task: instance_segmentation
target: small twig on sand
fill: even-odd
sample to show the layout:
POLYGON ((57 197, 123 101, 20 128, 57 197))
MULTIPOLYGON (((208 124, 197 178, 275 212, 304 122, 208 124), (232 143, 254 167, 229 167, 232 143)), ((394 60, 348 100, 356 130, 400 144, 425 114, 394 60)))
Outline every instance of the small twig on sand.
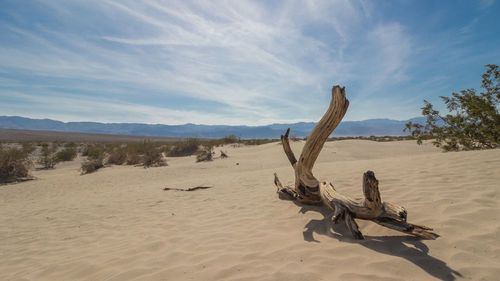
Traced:
POLYGON ((208 189, 214 187, 212 186, 195 186, 197 187, 186 188, 188 189, 174 188, 167 188, 169 187, 162 189, 165 191, 173 190, 178 191, 193 191, 201 189, 208 189))

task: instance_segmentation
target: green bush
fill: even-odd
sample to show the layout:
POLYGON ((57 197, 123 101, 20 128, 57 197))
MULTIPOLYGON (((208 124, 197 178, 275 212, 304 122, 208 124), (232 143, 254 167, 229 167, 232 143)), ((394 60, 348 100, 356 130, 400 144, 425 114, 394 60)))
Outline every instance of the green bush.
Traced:
POLYGON ((0 146, 0 182, 3 183, 9 182, 16 181, 27 178, 29 175, 29 168, 33 165, 28 155, 25 151, 14 148, 10 148, 4 149, 0 146))
POLYGON ((477 95, 476 90, 472 89, 463 90, 459 93, 452 93, 452 97, 441 97, 450 113, 442 117, 439 112, 433 108, 432 104, 424 100, 424 107, 422 107, 422 115, 426 116, 426 121, 425 125, 415 124, 411 122, 407 123, 405 129, 411 132, 412 136, 416 138, 419 145, 425 139, 432 138, 435 146, 440 147, 445 151, 485 149, 497 148, 500 143, 500 116, 499 112, 500 88, 500 72, 497 65, 486 65, 489 69, 482 76, 482 88, 486 91, 477 95))
POLYGON ((76 148, 72 147, 68 147, 56 153, 56 160, 59 161, 71 161, 75 159, 77 155, 77 153, 76 148))

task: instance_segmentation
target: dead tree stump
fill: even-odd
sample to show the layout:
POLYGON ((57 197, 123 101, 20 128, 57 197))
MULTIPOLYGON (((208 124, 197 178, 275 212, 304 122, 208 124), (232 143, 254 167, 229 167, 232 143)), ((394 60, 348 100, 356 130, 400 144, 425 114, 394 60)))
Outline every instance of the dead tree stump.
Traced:
POLYGON ((345 95, 345 89, 337 85, 332 88, 332 97, 329 108, 308 137, 298 161, 291 149, 288 138, 290 129, 281 137, 283 148, 295 172, 295 187, 283 186, 275 173, 274 181, 280 199, 291 200, 310 205, 325 205, 332 211, 331 218, 333 223, 344 222, 355 239, 364 239, 355 219, 370 220, 380 225, 424 239, 436 239, 439 235, 433 233, 431 228, 406 222, 407 212, 404 207, 387 202, 382 201, 379 190, 378 182, 373 171, 366 171, 363 176, 363 190, 364 198, 356 199, 340 194, 331 183, 318 181, 312 173, 313 166, 327 138, 339 124, 347 110, 349 103, 345 95))

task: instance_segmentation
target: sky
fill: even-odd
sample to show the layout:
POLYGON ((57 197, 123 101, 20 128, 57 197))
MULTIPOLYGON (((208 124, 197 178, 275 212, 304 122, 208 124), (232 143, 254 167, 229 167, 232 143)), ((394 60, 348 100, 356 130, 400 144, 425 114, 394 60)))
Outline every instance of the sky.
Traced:
POLYGON ((319 120, 328 107, 333 84, 345 86, 350 105, 344 120, 353 121, 380 118, 403 120, 420 116, 424 98, 441 109, 439 96, 446 96, 467 88, 479 88, 486 64, 500 64, 500 2, 493 0, 471 1, 367 1, 261 1, 61 0, 0 0, 0 115, 46 118, 64 121, 90 121, 114 123, 259 125, 319 120))

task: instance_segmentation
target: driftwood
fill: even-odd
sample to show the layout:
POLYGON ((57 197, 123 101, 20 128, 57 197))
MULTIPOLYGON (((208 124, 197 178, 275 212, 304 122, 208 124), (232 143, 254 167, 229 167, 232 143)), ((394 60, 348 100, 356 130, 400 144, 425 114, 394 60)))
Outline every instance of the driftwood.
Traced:
POLYGON ((198 187, 193 187, 184 189, 178 188, 165 188, 162 190, 167 191, 171 190, 178 191, 193 191, 203 189, 208 189, 214 187, 212 186, 196 186, 198 187))
POLYGON ((380 225, 424 239, 436 239, 439 235, 431 232, 431 228, 406 222, 407 212, 404 207, 387 202, 382 201, 374 172, 368 170, 363 176, 363 190, 364 198, 356 199, 340 194, 331 183, 318 181, 312 173, 313 166, 326 140, 341 121, 347 110, 349 103, 345 95, 345 89, 335 85, 332 89, 332 97, 330 105, 327 111, 308 137, 298 162, 290 146, 289 139, 290 128, 281 137, 282 144, 285 153, 295 172, 295 187, 283 186, 275 173, 274 181, 280 199, 291 200, 310 205, 325 205, 332 211, 331 218, 333 223, 344 222, 355 239, 364 239, 355 219, 370 220, 380 225))

